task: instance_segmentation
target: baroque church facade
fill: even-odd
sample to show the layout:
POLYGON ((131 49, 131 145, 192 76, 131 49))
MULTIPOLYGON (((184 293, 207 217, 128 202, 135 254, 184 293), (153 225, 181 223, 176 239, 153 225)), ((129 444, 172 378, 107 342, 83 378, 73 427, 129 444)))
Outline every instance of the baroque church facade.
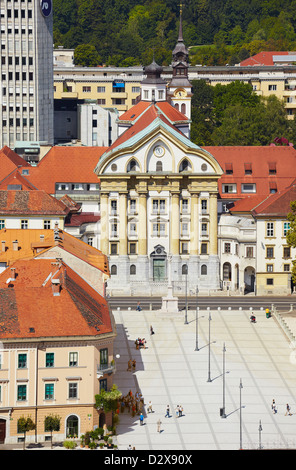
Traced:
POLYGON ((220 284, 217 231, 217 209, 218 181, 223 172, 213 155, 190 141, 191 85, 188 79, 188 51, 183 41, 181 19, 178 42, 173 52, 173 77, 169 85, 161 78, 162 68, 154 62, 144 69, 146 78, 142 81, 140 101, 119 118, 119 137, 100 158, 95 170, 100 181, 101 243, 100 249, 108 256, 111 275, 107 290, 112 295, 165 295, 170 284, 175 295, 184 295, 185 291, 191 293, 220 289, 220 284))

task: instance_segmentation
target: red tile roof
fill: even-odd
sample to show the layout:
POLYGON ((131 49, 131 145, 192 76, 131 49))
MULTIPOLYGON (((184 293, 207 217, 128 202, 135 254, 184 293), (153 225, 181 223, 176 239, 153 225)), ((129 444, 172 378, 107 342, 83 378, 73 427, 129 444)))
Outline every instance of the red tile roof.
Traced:
POLYGON ((0 151, 0 181, 7 177, 8 175, 16 169, 22 166, 28 168, 26 167, 31 167, 30 166, 26 161, 6 146, 4 146, 0 151))
POLYGON ((286 217, 291 210, 290 204, 292 201, 296 201, 296 181, 292 185, 285 189, 264 199, 261 203, 254 207, 252 213, 256 216, 269 216, 286 217))
POLYGON ((263 51, 247 59, 243 60, 240 64, 240 66, 256 66, 261 65, 268 66, 272 66, 274 65, 273 56, 276 55, 289 55, 289 52, 285 51, 263 51))
POLYGON ((68 222, 65 222, 65 227, 79 227, 83 224, 91 223, 95 223, 99 221, 100 219, 101 218, 99 214, 82 212, 78 214, 73 214, 68 222))
POLYGON ((27 191, 17 190, 0 190, 0 216, 17 215, 49 215, 66 216, 68 212, 68 208, 61 202, 44 191, 34 190, 27 191))
POLYGON ((123 121, 134 122, 144 113, 150 108, 154 108, 153 109, 155 113, 155 117, 160 113, 165 114, 166 118, 173 122, 179 122, 188 121, 188 118, 174 107, 170 103, 166 101, 161 101, 156 103, 141 101, 135 105, 125 113, 119 117, 119 121, 123 121))
POLYGON ((163 103, 159 107, 160 103, 152 104, 154 103, 145 103, 145 107, 137 108, 143 101, 132 107, 130 111, 136 108, 135 113, 136 117, 132 118, 132 113, 129 114, 125 113, 126 117, 125 120, 128 120, 127 117, 130 116, 132 125, 124 132, 118 138, 108 149, 107 152, 111 151, 115 149, 119 146, 126 142, 134 136, 140 132, 144 130, 154 121, 158 118, 173 129, 178 132, 180 132, 174 124, 181 121, 183 122, 189 119, 185 116, 168 103, 163 103), (142 112, 137 115, 137 112, 140 108, 142 112))
POLYGON ((218 162, 224 171, 224 173, 218 182, 220 197, 226 199, 232 198, 239 199, 245 198, 252 195, 241 192, 241 184, 246 183, 256 183, 256 196, 266 196, 270 194, 270 189, 276 185, 277 192, 283 189, 292 183, 296 177, 296 150, 291 146, 236 146, 214 147, 202 147, 211 153, 218 162), (222 194, 222 185, 232 183, 237 185, 237 194, 222 194), (226 174, 227 169, 232 168, 233 174, 226 174), (269 174, 272 168, 276 169, 276 174, 269 174), (251 168, 252 174, 245 174, 246 170, 251 168))
POLYGON ((63 147, 55 146, 41 160, 36 167, 31 167, 29 179, 32 184, 50 194, 55 194, 56 190, 55 183, 99 183, 98 177, 95 175, 94 170, 101 156, 107 149, 107 147, 63 147))
POLYGON ((22 190, 36 190, 37 188, 32 184, 29 181, 25 176, 20 173, 18 169, 16 169, 0 182, 0 189, 3 190, 7 190, 9 186, 16 185, 20 185, 22 190))
POLYGON ((59 230, 59 240, 54 240, 54 230, 34 229, 20 230, 22 229, 2 229, 0 232, 0 242, 5 241, 5 251, 2 251, 2 245, 0 248, 0 262, 10 264, 15 261, 21 259, 30 259, 57 245, 69 253, 101 271, 109 277, 109 268, 107 256, 97 249, 93 247, 62 230, 59 230), (18 242, 18 251, 14 250, 13 243, 16 239, 18 242), (41 242, 41 235, 43 237, 41 242))
POLYGON ((35 260, 18 261, 13 265, 16 275, 15 280, 11 280, 11 267, 0 274, 0 339, 10 339, 35 338, 88 336, 95 337, 105 333, 112 333, 112 322, 107 301, 93 289, 78 275, 64 263, 52 265, 52 260, 35 260), (53 289, 51 277, 60 281, 59 295, 53 295, 53 289))

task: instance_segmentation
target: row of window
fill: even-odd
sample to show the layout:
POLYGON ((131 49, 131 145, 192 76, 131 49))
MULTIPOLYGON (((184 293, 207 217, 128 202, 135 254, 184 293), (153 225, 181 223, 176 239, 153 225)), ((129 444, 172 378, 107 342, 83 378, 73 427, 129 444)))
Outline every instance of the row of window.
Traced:
MULTIPOLYGON (((17 369, 23 369, 28 368, 28 357, 27 353, 18 353, 17 362, 17 369)), ((51 352, 45 353, 45 362, 44 366, 47 368, 55 367, 55 353, 51 352)), ((78 361, 79 357, 78 352, 69 352, 68 361, 68 367, 78 367, 78 361)), ((104 367, 104 366, 108 365, 108 348, 100 349, 100 367, 104 367)), ((0 370, 2 367, 2 356, 0 353, 0 370)))
POLYGON ((30 119, 24 118, 21 120, 20 118, 16 118, 14 121, 14 118, 9 118, 9 120, 5 119, 2 120, 2 125, 3 127, 7 127, 7 125, 10 127, 14 127, 14 124, 16 127, 20 127, 22 122, 22 126, 25 127, 29 126, 32 127, 34 126, 34 118, 28 118, 30 119))
POLYGON ((8 72, 8 74, 4 73, 2 73, 1 77, 3 83, 7 79, 10 81, 19 81, 20 79, 24 81, 26 81, 28 77, 29 81, 33 81, 34 77, 34 76, 33 72, 29 72, 27 75, 27 72, 23 72, 21 73, 17 71, 18 72, 8 72))
MULTIPOLYGON (((161 237, 167 235, 167 224, 161 222, 151 223, 152 227, 152 231, 151 235, 154 237, 156 236, 161 237)), ((181 237, 186 237, 190 235, 189 228, 190 223, 186 222, 182 222, 180 225, 181 231, 181 237)), ((131 222, 128 225, 128 235, 132 237, 137 235, 137 223, 131 222)), ((118 224, 116 223, 111 223, 110 227, 111 229, 110 238, 115 238, 119 237, 118 224)), ((208 235, 208 223, 201 223, 201 235, 204 236, 208 235)))
POLYGON ((16 19, 19 18, 24 19, 26 18, 31 19, 32 17, 32 10, 30 9, 26 10, 24 9, 18 10, 20 9, 13 9, 15 10, 10 9, 4 10, 6 9, 1 9, 1 18, 3 18, 5 17, 5 13, 6 11, 7 18, 12 18, 12 17, 16 19))
MULTIPOLYGON (((19 384, 17 387, 17 401, 27 401, 28 397, 28 388, 27 384, 19 384)), ((55 384, 53 383, 47 383, 45 384, 44 393, 44 400, 54 400, 55 396, 54 391, 55 393, 55 384)), ((68 399, 77 399, 78 397, 78 382, 69 382, 68 385, 68 399)), ((1 401, 1 385, 0 387, 0 403, 1 401)))
MULTIPOLYGON (((266 258, 269 259, 275 258, 274 249, 274 247, 272 246, 267 246, 266 249, 266 258)), ((284 259, 288 259, 291 258, 291 247, 285 246, 287 247, 283 247, 283 257, 284 259)))
MULTIPOLYGON (((17 359, 17 368, 20 369, 24 369, 28 368, 28 357, 27 353, 19 353, 17 359)), ((70 352, 69 355, 68 362, 68 366, 71 367, 77 367, 78 365, 78 352, 70 352)), ((54 362, 55 354, 53 353, 46 353, 45 358, 45 362, 44 367, 49 368, 54 367, 54 362)), ((101 353, 101 360, 105 361, 106 359, 106 355, 108 358, 108 349, 103 349, 101 353)), ((0 369, 2 369, 2 357, 0 353, 0 369)))
MULTIPOLYGON (((21 219, 20 222, 20 228, 25 230, 28 229, 29 229, 29 220, 27 219, 21 219)), ((48 230, 52 228, 52 221, 50 220, 43 220, 43 229, 48 230)), ((4 219, 0 219, 0 230, 5 228, 5 221, 4 219)))
MULTIPOLYGON (((186 159, 183 159, 180 164, 179 166, 178 173, 192 171, 192 166, 190 162, 186 159)), ((127 165, 127 172, 138 172, 140 171, 140 167, 138 163, 135 159, 132 159, 127 165)), ((163 170, 163 165, 162 161, 157 161, 155 165, 155 171, 158 172, 162 172, 163 170)), ((111 170, 114 172, 117 171, 117 166, 114 162, 111 166, 111 170)), ((201 165, 201 171, 206 171, 208 167, 205 163, 201 165)), ((152 168, 151 171, 153 171, 152 168)))
MULTIPOLYGON (((167 211, 167 200, 163 199, 152 199, 152 214, 164 213, 168 212, 167 211)), ((128 202, 128 209, 129 213, 137 213, 137 203, 136 199, 130 199, 128 202)), ((110 202, 111 215, 118 215, 118 203, 117 199, 112 199, 110 202)), ((181 199, 181 213, 189 213, 189 199, 181 199)), ((201 199, 201 209, 203 213, 206 213, 208 209, 208 201, 205 199, 201 199)))
MULTIPOLYGON (((137 274, 137 270, 136 265, 132 264, 130 267, 130 275, 135 275, 137 274)), ((207 275, 207 265, 202 265, 200 270, 200 274, 203 275, 207 275)), ((112 266, 111 264, 111 275, 117 275, 117 267, 114 263, 112 266)), ((183 265, 182 268, 182 274, 187 274, 187 265, 183 265)))
MULTIPOLYGON (((249 258, 253 258, 255 257, 254 248, 255 247, 249 246, 246 247, 245 256, 245 257, 249 258)), ((273 246, 270 246, 266 247, 266 258, 270 259, 275 257, 274 254, 274 248, 273 246)), ((287 259, 291 258, 291 248, 287 246, 286 246, 284 247, 283 248, 283 259, 287 259)), ((229 242, 225 242, 224 245, 224 249, 223 253, 226 254, 231 254, 232 250, 231 249, 231 243, 229 242)), ((235 254, 238 255, 238 249, 239 245, 235 243, 235 254)))
POLYGON ((56 186, 56 191, 71 191, 69 190, 76 191, 98 191, 100 187, 100 185, 95 183, 91 184, 75 183, 57 183, 56 186))
MULTIPOLYGON (((227 184, 222 184, 222 193, 225 194, 236 194, 237 192, 237 184, 235 183, 230 183, 232 184, 225 183, 227 184)), ((241 193, 256 193, 256 184, 254 183, 242 183, 241 186, 241 193)), ((269 187, 269 192, 272 194, 277 192, 277 186, 275 182, 270 182, 269 187)))
MULTIPOLYGON (((28 65, 33 65, 33 57, 28 57, 28 58, 25 56, 21 57, 17 56, 15 57, 9 56, 7 59, 8 66, 9 65, 13 65, 14 62, 15 66, 20 66, 18 65, 26 66, 28 62, 28 65)), ((6 63, 6 57, 2 55, 1 60, 2 65, 5 65, 6 63)))
MULTIPOLYGON (((266 225, 266 237, 274 237, 275 235, 275 222, 267 222, 266 225)), ((288 231, 289 229, 290 231, 290 222, 284 222, 283 225, 283 236, 286 236, 288 231)))
MULTIPOLYGON (((128 242, 128 254, 131 255, 137 255, 137 242, 128 242)), ((113 255, 118 255, 119 253, 119 242, 113 242, 113 240, 110 244, 110 254, 113 255)), ((180 254, 185 255, 189 254, 189 242, 182 242, 184 241, 180 242, 180 254)), ((208 242, 204 242, 200 244, 200 254, 203 255, 207 255, 208 253, 208 242)))
MULTIPOLYGON (((267 162, 269 175, 275 175, 277 172, 276 166, 276 162, 267 162)), ((245 175, 251 175, 253 174, 252 163, 244 163, 244 171, 245 175)), ((231 163, 225 163, 225 174, 229 175, 233 174, 233 164, 231 163)))

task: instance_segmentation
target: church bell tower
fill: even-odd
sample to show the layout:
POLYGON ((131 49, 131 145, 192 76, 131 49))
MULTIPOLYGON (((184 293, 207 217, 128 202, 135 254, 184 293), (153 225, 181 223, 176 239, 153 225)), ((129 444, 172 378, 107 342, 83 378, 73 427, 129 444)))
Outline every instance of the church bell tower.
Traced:
POLYGON ((184 43, 183 37, 182 14, 182 4, 180 10, 180 18, 179 35, 177 43, 173 51, 173 60, 172 64, 173 72, 173 76, 168 86, 168 97, 170 100, 172 105, 186 116, 190 121, 191 117, 191 109, 192 85, 188 79, 189 61, 189 53, 184 43))

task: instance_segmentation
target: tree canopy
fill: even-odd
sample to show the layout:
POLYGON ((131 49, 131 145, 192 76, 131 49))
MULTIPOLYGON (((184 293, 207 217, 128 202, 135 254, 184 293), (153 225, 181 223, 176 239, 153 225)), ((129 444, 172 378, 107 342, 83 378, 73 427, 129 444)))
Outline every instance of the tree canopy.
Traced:
MULTIPOLYGON (((88 44, 94 46, 102 63, 112 64, 113 56, 120 66, 124 60, 132 58, 137 64, 146 65, 147 51, 162 49, 161 65, 167 65, 171 59, 171 53, 178 36, 180 2, 175 0, 94 0, 53 0, 54 16, 54 46, 62 45, 68 48, 75 48, 83 44, 88 44)), ((263 50, 296 50, 296 0, 250 0, 246 2, 239 0, 185 0, 183 10, 183 32, 185 42, 190 49, 192 64, 217 65, 234 64, 263 50)))
POLYGON ((233 82, 227 85, 219 85, 213 86, 209 85, 203 80, 193 80, 192 119, 191 140, 201 146, 211 145, 226 146, 239 145, 243 146, 252 145, 268 145, 275 142, 276 138, 285 138, 289 142, 293 142, 296 134, 296 121, 287 119, 284 104, 274 94, 267 98, 257 96, 251 86, 242 82, 233 82))

